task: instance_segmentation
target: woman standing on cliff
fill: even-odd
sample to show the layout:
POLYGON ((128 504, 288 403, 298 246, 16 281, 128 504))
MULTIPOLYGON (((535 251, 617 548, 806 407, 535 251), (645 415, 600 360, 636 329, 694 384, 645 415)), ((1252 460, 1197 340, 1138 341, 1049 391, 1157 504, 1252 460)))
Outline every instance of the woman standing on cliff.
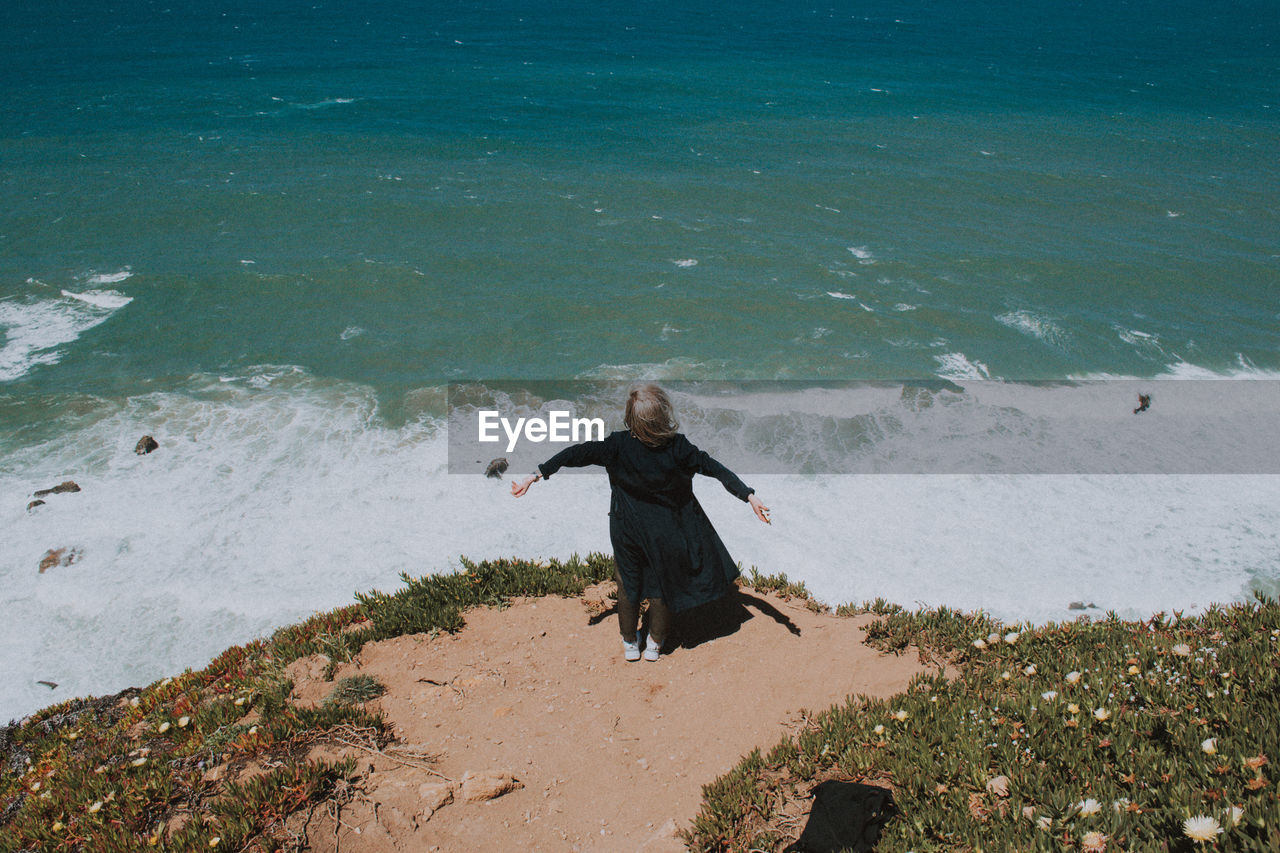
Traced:
POLYGON ((695 472, 716 478, 728 491, 749 504, 759 519, 770 524, 769 510, 738 477, 679 433, 670 399, 658 385, 648 383, 629 392, 624 418, 626 429, 612 433, 603 440, 572 445, 538 466, 538 472, 512 484, 512 495, 520 498, 534 482, 551 476, 562 467, 604 466, 611 484, 610 533, 617 568, 618 612, 625 659, 633 662, 641 657, 638 629, 640 600, 650 599, 650 629, 644 651, 645 660, 656 661, 669 634, 670 614, 726 597, 739 570, 691 490, 695 472))

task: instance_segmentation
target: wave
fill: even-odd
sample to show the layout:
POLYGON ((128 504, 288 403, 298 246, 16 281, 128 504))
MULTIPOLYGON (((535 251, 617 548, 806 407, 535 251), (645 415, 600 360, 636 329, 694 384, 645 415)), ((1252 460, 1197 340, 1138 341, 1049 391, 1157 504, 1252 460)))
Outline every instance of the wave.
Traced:
POLYGON ((111 290, 76 292, 63 290, 59 299, 33 297, 0 300, 0 330, 4 335, 4 344, 0 351, 0 383, 19 379, 38 366, 56 364, 62 357, 61 347, 74 342, 84 333, 106 321, 117 311, 130 303, 132 298, 111 290))

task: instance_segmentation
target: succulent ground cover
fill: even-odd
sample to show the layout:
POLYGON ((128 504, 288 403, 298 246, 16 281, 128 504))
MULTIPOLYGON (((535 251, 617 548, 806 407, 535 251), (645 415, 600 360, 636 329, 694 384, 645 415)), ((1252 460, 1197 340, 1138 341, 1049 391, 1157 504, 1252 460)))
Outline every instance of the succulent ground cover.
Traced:
POLYGON ((916 643, 923 658, 948 662, 956 677, 923 676, 889 702, 853 697, 844 704, 812 715, 804 729, 766 751, 753 751, 733 770, 704 788, 704 806, 685 838, 696 850, 780 851, 795 839, 812 788, 827 780, 858 782, 890 791, 893 803, 875 849, 883 851, 1071 850, 1280 851, 1280 810, 1273 763, 1280 745, 1280 605, 1261 599, 1188 618, 1160 614, 1142 623, 1115 618, 1033 627, 1000 625, 983 616, 942 609, 909 613, 882 602, 864 607, 881 615, 869 628, 868 641, 891 652, 916 643))
POLYGON ((206 667, 109 697, 72 700, 44 709, 16 725, 0 728, 0 851, 29 851, 238 850, 263 851, 295 848, 301 839, 289 820, 342 794, 355 761, 312 758, 316 746, 335 745, 377 750, 392 740, 381 716, 363 706, 383 689, 374 679, 357 677, 339 682, 329 700, 315 708, 299 707, 287 701, 293 686, 284 670, 293 660, 321 652, 334 661, 349 660, 365 643, 411 633, 459 630, 467 607, 502 604, 515 595, 579 595, 587 586, 613 576, 612 559, 594 554, 584 560, 540 562, 503 560, 473 563, 464 559, 459 573, 404 579, 405 588, 390 594, 376 591, 359 596, 358 603, 277 631, 272 637, 229 649, 206 667), (255 772, 235 780, 236 772, 252 764, 255 772))

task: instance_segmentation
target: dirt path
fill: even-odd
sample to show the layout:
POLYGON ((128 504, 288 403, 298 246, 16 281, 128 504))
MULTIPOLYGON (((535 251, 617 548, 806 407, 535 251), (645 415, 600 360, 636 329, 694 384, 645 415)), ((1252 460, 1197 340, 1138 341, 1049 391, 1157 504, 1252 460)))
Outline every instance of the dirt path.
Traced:
MULTIPOLYGON (((903 690, 919 668, 913 655, 882 656, 862 643, 867 617, 844 619, 809 611, 802 602, 746 591, 726 622, 699 639, 686 630, 687 644, 656 661, 624 662, 616 622, 602 584, 580 599, 546 598, 520 601, 505 609, 470 611, 465 628, 457 635, 404 637, 366 646, 355 662, 340 667, 337 676, 370 673, 389 688, 376 702, 392 722, 403 746, 434 757, 427 769, 368 754, 361 759, 360 794, 337 815, 316 813, 306 830, 313 851, 349 853, 380 851, 683 851, 675 835, 700 809, 701 786, 731 768, 753 747, 769 748, 802 720, 802 709, 823 709, 857 692, 884 697, 903 690), (467 773, 511 774, 522 786, 494 799, 470 803, 455 786, 451 800, 432 810, 467 773)), ((322 699, 334 684, 302 680, 294 692, 305 699, 322 699)))

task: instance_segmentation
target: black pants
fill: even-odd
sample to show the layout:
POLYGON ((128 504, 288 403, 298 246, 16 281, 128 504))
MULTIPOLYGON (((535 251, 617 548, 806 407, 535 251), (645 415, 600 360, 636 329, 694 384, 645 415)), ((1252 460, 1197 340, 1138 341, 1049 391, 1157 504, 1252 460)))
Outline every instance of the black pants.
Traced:
MULTIPOLYGON (((618 595, 617 609, 620 629, 623 640, 629 643, 636 643, 640 612, 640 603, 631 601, 619 577, 615 575, 617 581, 618 595)), ((668 638, 671 619, 670 611, 661 598, 651 598, 649 608, 649 636, 659 648, 668 638)))

